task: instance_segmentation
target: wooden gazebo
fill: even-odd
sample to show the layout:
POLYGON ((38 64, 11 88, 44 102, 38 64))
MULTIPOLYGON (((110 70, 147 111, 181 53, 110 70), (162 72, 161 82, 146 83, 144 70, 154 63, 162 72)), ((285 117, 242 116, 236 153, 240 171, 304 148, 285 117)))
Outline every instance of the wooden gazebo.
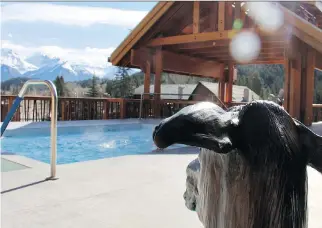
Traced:
POLYGON ((284 107, 291 115, 308 125, 312 124, 312 111, 314 80, 314 69, 322 69, 322 2, 286 2, 274 3, 284 14, 284 25, 277 31, 268 33, 261 30, 250 15, 246 2, 196 2, 159 2, 123 41, 112 54, 108 61, 114 65, 135 68, 139 68, 145 73, 144 92, 149 93, 151 72, 155 74, 154 97, 156 105, 161 92, 160 80, 162 71, 204 77, 211 77, 219 79, 219 99, 228 104, 232 102, 232 90, 234 71, 234 66, 240 64, 230 55, 229 44, 234 35, 246 30, 251 31, 259 35, 261 42, 261 49, 258 57, 247 64, 284 64, 285 68, 284 99, 284 107), (232 26, 237 18, 244 24, 241 29, 237 30, 232 26))

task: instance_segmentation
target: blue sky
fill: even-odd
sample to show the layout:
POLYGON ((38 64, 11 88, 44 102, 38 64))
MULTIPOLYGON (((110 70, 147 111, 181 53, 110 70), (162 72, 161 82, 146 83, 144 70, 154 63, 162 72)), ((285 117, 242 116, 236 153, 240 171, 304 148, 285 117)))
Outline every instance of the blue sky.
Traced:
POLYGON ((73 2, 51 3, 52 2, 33 3, 29 2, 25 3, 1 3, 1 45, 6 48, 10 48, 22 56, 26 57, 38 52, 63 58, 74 62, 83 61, 98 65, 106 62, 106 58, 129 33, 142 18, 156 5, 156 2, 73 2))

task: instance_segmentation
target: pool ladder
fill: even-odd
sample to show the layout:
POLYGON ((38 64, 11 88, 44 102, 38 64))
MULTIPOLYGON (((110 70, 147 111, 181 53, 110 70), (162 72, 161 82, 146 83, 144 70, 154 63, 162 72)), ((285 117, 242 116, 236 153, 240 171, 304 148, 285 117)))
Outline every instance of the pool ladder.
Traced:
POLYGON ((1 127, 1 136, 2 136, 12 118, 19 107, 21 102, 24 98, 24 96, 29 86, 34 85, 45 85, 49 88, 51 95, 51 150, 50 173, 50 177, 46 178, 52 180, 57 179, 56 176, 56 171, 57 149, 57 132, 58 100, 56 87, 51 80, 28 80, 23 86, 18 95, 14 101, 13 104, 5 118, 1 127))

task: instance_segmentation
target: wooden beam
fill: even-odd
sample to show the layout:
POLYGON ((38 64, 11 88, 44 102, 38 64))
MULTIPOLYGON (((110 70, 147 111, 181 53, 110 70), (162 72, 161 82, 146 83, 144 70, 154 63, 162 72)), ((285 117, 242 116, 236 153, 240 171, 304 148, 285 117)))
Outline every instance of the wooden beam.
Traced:
POLYGON ((313 48, 309 47, 308 49, 306 61, 306 73, 305 77, 306 81, 305 96, 305 106, 304 119, 304 123, 308 126, 312 125, 313 119, 313 109, 312 104, 313 106, 314 88, 314 67, 316 64, 316 58, 315 51, 313 48))
MULTIPOLYGON (((223 52, 223 51, 227 52, 228 50, 228 53, 230 49, 229 45, 225 46, 218 46, 214 45, 214 46, 206 48, 201 48, 194 50, 188 49, 188 51, 190 51, 194 53, 212 53, 223 52)), ((277 42, 275 43, 263 43, 261 46, 261 51, 273 50, 278 49, 285 49, 285 44, 281 42, 277 42)))
POLYGON ((224 40, 229 38, 228 33, 229 35, 229 31, 223 31, 219 32, 211 32, 194 34, 184 35, 175 36, 159 38, 156 38, 148 42, 147 46, 150 47, 179 44, 190 43, 208 41, 224 40))
MULTIPOLYGON (((229 46, 229 40, 220 40, 218 41, 209 41, 197 43, 196 43, 174 44, 171 48, 179 50, 203 49, 207 50, 210 48, 220 48, 224 47, 228 48, 229 46)), ((281 36, 280 39, 273 40, 269 39, 270 40, 265 39, 265 37, 261 37, 262 48, 263 47, 270 46, 285 46, 285 42, 281 36)))
POLYGON ((194 3, 193 1, 193 33, 196 34, 200 32, 200 3, 199 1, 195 1, 194 3))
POLYGON ((254 32, 259 34, 260 36, 271 37, 273 40, 275 35, 279 37, 286 34, 285 33, 286 31, 282 29, 279 31, 273 34, 268 33, 264 31, 262 31, 258 28, 253 29, 231 30, 218 31, 214 32, 205 32, 196 34, 180 35, 176 36, 164 37, 157 38, 150 40, 147 44, 148 47, 152 47, 168 45, 184 44, 191 43, 210 41, 229 41, 232 36, 241 32, 248 31, 254 32))
POLYGON ((225 2, 221 1, 219 2, 218 3, 218 15, 217 13, 218 17, 218 31, 224 31, 225 29, 225 2))
POLYGON ((244 65, 259 64, 277 64, 284 65, 285 63, 285 59, 283 58, 279 58, 281 59, 267 60, 256 60, 250 63, 236 63, 236 62, 233 64, 238 65, 244 65))
MULTIPOLYGON (((189 53, 197 55, 206 55, 204 56, 210 55, 208 56, 217 55, 222 55, 229 54, 230 52, 229 48, 223 47, 218 48, 201 50, 196 50, 195 52, 191 51, 192 52, 186 52, 189 53)), ((270 47, 268 46, 266 47, 262 47, 260 51, 260 54, 278 53, 282 53, 284 56, 284 51, 285 47, 281 46, 270 47)))
MULTIPOLYGON (((162 53, 163 59, 162 63, 163 71, 168 72, 198 76, 217 78, 219 77, 220 70, 218 62, 206 60, 199 58, 182 55, 167 51, 163 50, 162 53)), ((140 66, 146 62, 149 58, 149 53, 148 49, 142 49, 138 50, 132 50, 131 55, 131 66, 140 66)), ((155 60, 152 65, 156 64, 155 60)), ((156 69, 153 66, 152 69, 156 69)))

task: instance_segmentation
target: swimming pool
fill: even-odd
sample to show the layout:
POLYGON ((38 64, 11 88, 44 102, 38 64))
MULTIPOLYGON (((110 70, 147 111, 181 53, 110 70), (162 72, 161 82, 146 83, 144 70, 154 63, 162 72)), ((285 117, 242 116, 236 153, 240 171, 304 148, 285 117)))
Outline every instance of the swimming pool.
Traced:
MULTIPOLYGON (((79 126, 58 127, 57 148, 57 164, 64 164, 99 159, 119 156, 141 154, 148 153, 158 148, 154 144, 152 138, 152 132, 156 124, 136 123, 129 123, 127 124, 99 125, 79 126)), ((16 132, 12 134, 10 132, 1 139, 1 149, 2 153, 12 153, 24 156, 50 164, 50 129, 47 127, 36 127, 38 128, 20 129, 16 129, 16 132)), ((181 147, 184 145, 175 145, 169 148, 181 147)))

